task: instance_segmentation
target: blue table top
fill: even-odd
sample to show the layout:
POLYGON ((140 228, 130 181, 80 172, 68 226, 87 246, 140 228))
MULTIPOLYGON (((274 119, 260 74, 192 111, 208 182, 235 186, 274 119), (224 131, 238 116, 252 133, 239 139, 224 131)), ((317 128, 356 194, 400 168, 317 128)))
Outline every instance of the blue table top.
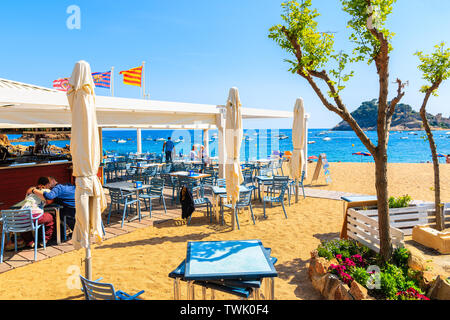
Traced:
POLYGON ((234 241, 218 241, 196 242, 188 242, 186 259, 185 280, 214 280, 221 279, 252 280, 267 277, 275 277, 278 275, 270 258, 270 254, 263 246, 260 240, 239 240, 234 241))
POLYGON ((357 202, 368 201, 372 201, 377 200, 377 197, 375 196, 351 196, 345 197, 345 196, 340 198, 343 200, 349 202, 357 202))
MULTIPOLYGON (((216 194, 225 194, 227 193, 226 188, 222 187, 214 186, 212 188, 213 193, 216 194)), ((239 191, 242 192, 247 192, 251 190, 246 187, 246 186, 241 185, 240 187, 239 185, 239 191)))
POLYGON ((137 188, 135 187, 133 182, 119 181, 121 182, 116 182, 104 184, 103 187, 103 188, 110 189, 121 189, 125 191, 130 191, 130 192, 143 189, 148 188, 151 186, 143 184, 142 187, 137 188))

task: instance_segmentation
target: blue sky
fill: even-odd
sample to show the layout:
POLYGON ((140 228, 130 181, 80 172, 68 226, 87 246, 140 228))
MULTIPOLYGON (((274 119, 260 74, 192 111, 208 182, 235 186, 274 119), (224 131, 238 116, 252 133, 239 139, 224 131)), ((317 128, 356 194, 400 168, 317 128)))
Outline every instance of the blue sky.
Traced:
MULTIPOLYGON (((329 128, 338 123, 341 119, 324 108, 313 91, 303 79, 288 72, 288 65, 282 60, 289 57, 268 37, 268 29, 273 25, 281 22, 281 0, 239 0, 105 1, 62 0, 58 1, 2 1, 0 5, 0 25, 2 45, 0 52, 0 77, 50 87, 54 79, 69 76, 75 62, 82 59, 90 62, 93 72, 110 70, 111 66, 115 67, 115 96, 140 98, 140 88, 123 85, 118 71, 135 67, 146 61, 147 90, 151 99, 212 104, 224 104, 230 87, 237 86, 244 107, 292 110, 296 99, 303 96, 307 112, 311 115, 310 128, 329 128), (81 8, 81 30, 70 30, 66 27, 67 9, 72 4, 81 8)), ((418 111, 423 97, 419 90, 423 82, 417 68, 418 60, 413 54, 419 49, 429 53, 435 44, 445 40, 450 47, 450 0, 398 0, 388 23, 390 30, 396 33, 393 43, 390 74, 392 83, 397 77, 410 83, 402 102, 410 104, 418 111)), ((356 73, 341 97, 349 110, 354 110, 364 101, 376 98, 378 94, 378 84, 375 66, 362 63, 351 67, 356 73)), ((336 50, 352 51, 352 45, 348 40, 347 15, 342 11, 338 0, 313 0, 313 5, 322 15, 319 20, 320 30, 336 32, 336 50)), ((439 97, 430 99, 429 112, 450 115, 450 86, 447 82, 441 87, 439 97)), ((244 125, 249 128, 290 128, 292 120, 271 120, 267 121, 247 121, 244 125)), ((109 90, 97 88, 96 95, 109 95, 109 90)), ((394 96, 395 84, 391 87, 390 99, 394 96)))

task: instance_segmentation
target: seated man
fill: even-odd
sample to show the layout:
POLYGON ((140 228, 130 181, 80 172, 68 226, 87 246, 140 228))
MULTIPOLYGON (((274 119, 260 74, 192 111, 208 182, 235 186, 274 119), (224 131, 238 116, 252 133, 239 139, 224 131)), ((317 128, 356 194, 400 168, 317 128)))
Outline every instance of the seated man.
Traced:
POLYGON ((73 232, 75 224, 75 191, 76 187, 71 184, 59 184, 54 177, 48 177, 49 183, 44 187, 51 189, 51 191, 47 192, 39 190, 35 190, 34 194, 38 195, 41 199, 47 200, 51 200, 64 207, 60 210, 60 214, 62 221, 66 216, 66 221, 69 227, 73 232))
MULTIPOLYGON (((43 213, 43 214, 38 220, 38 224, 44 224, 45 228, 45 238, 46 242, 50 241, 53 235, 54 229, 54 220, 53 216, 49 213, 43 211, 45 205, 51 203, 51 200, 44 200, 39 197, 36 193, 37 190, 44 192, 49 192, 49 189, 45 189, 49 182, 48 178, 42 177, 38 179, 37 187, 32 187, 27 190, 26 197, 21 208, 22 209, 30 209, 32 213, 33 217, 35 217, 43 213)), ((35 247, 34 238, 31 232, 22 233, 22 237, 25 242, 25 247, 35 247)))

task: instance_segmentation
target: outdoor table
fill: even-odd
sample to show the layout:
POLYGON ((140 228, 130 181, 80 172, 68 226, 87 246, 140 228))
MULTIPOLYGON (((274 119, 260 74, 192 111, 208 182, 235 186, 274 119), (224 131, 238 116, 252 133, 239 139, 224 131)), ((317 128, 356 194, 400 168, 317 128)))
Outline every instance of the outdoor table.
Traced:
POLYGON ((142 187, 136 188, 133 182, 130 182, 122 181, 120 182, 109 183, 104 185, 103 184, 103 188, 110 189, 120 189, 127 192, 135 192, 137 201, 136 203, 136 207, 138 214, 127 221, 129 222, 133 221, 139 218, 141 211, 140 206, 139 195, 141 190, 151 187, 148 185, 143 184, 142 187))
POLYGON ((271 176, 256 176, 255 178, 257 182, 258 194, 259 200, 262 201, 260 189, 261 189, 260 186, 262 184, 264 188, 264 184, 265 186, 267 181, 268 182, 272 183, 273 181, 273 175, 271 176))
MULTIPOLYGON (((46 205, 44 208, 44 212, 54 212, 55 217, 56 221, 56 226, 57 236, 56 240, 58 245, 61 244, 61 226, 60 228, 61 223, 60 210, 64 207, 60 205, 55 203, 51 203, 53 204, 46 205)), ((20 209, 23 201, 17 203, 10 207, 10 209, 20 209)))
MULTIPOLYGON (((261 240, 232 240, 230 241, 211 241, 189 242, 188 241, 184 274, 183 278, 187 281, 187 299, 190 300, 194 299, 194 281, 213 281, 217 280, 222 281, 226 280, 241 281, 265 280, 266 299, 274 300, 274 279, 278 274, 270 258, 270 254, 263 246, 261 240)), ((175 284, 174 289, 179 290, 180 286, 175 284)), ((175 292, 175 296, 180 296, 179 292, 175 292)))
POLYGON ((347 216, 347 212, 349 208, 361 207, 368 206, 376 206, 377 204, 377 197, 375 196, 344 196, 340 199, 344 200, 343 205, 343 224, 341 229, 340 238, 342 239, 346 239, 348 238, 347 231, 347 222, 348 224, 347 216))
MULTIPOLYGON (((226 188, 225 187, 213 186, 212 189, 212 196, 213 194, 212 200, 213 210, 216 221, 217 223, 219 219, 218 210, 219 212, 219 205, 218 207, 219 201, 216 200, 222 195, 227 194, 226 188)), ((246 192, 251 190, 246 187, 247 186, 241 185, 239 187, 239 192, 246 192)))
POLYGON ((170 173, 171 176, 184 177, 186 177, 192 179, 196 179, 196 180, 211 176, 209 175, 211 174, 197 173, 193 175, 189 175, 189 172, 187 171, 176 171, 178 172, 174 172, 170 173))

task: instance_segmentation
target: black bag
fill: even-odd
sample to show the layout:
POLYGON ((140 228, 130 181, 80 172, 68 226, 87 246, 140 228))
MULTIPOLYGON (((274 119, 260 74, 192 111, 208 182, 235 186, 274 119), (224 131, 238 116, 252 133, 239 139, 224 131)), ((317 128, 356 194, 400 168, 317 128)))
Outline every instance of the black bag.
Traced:
POLYGON ((195 210, 194 202, 192 194, 188 188, 184 186, 181 188, 180 197, 180 201, 182 208, 182 218, 184 219, 188 219, 192 214, 195 210))

